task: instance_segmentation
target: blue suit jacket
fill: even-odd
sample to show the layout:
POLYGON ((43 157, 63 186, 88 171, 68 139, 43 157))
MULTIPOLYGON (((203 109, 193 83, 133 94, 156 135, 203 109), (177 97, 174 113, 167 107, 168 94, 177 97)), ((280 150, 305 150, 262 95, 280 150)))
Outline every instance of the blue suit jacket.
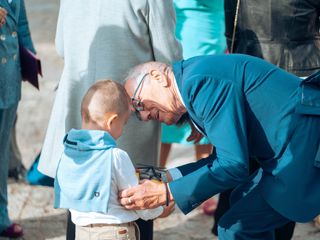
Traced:
POLYGON ((177 84, 188 112, 195 125, 204 132, 216 149, 214 154, 198 162, 179 167, 184 177, 170 183, 170 189, 177 204, 183 212, 187 213, 211 196, 229 189, 247 181, 249 160, 258 160, 263 170, 263 176, 258 186, 267 202, 284 216, 295 221, 308 221, 320 212, 320 175, 319 152, 316 158, 320 142, 320 72, 302 82, 299 78, 273 65, 255 57, 234 54, 227 55, 202 56, 175 63, 173 69, 177 84))
POLYGON ((11 107, 12 105, 17 103, 20 99, 21 91, 21 77, 20 68, 19 47, 19 43, 26 48, 35 53, 35 52, 30 35, 26 13, 25 9, 24 0, 13 0, 10 5, 7 0, 0 0, 0 7, 5 8, 8 12, 5 25, 0 28, 0 99, 0 109, 11 107))

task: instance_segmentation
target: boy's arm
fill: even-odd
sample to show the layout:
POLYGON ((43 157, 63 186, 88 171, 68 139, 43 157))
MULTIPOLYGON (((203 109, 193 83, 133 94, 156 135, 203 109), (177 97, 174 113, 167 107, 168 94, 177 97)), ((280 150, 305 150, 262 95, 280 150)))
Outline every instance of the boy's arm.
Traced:
MULTIPOLYGON (((139 184, 138 177, 136 176, 136 172, 134 167, 129 157, 125 151, 118 149, 114 149, 114 158, 115 156, 114 162, 116 181, 119 191, 135 186, 139 184)), ((163 211, 163 207, 158 207, 158 208, 146 210, 139 210, 135 211, 139 217, 145 220, 153 219, 161 215, 163 211)))

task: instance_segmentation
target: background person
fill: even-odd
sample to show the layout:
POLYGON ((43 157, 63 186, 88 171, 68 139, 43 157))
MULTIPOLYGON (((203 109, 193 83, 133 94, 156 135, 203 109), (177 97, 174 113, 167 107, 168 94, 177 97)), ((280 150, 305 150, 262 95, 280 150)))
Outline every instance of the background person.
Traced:
MULTIPOLYGON (((214 1, 198 0, 174 0, 174 4, 176 13, 177 21, 176 36, 181 42, 183 49, 183 58, 187 59, 194 56, 225 53, 226 47, 226 40, 224 34, 225 30, 224 9, 223 0, 214 1)), ((160 166, 165 167, 172 144, 172 143, 187 144, 194 144, 185 140, 192 133, 189 124, 177 127, 176 125, 168 126, 162 123, 162 141, 160 159, 160 166)), ((208 156, 212 151, 212 146, 206 138, 203 138, 200 142, 195 145, 196 159, 200 159, 208 156)))
MULTIPOLYGON (((183 49, 183 58, 187 59, 194 56, 225 53, 226 49, 225 28, 224 9, 223 0, 214 1, 196 0, 174 0, 174 4, 176 13, 177 21, 176 36, 181 42, 183 49)), ((191 128, 189 124, 184 124, 180 126, 162 124, 162 140, 160 156, 160 166, 165 167, 173 143, 188 145, 195 144, 195 158, 196 160, 204 158, 210 155, 213 147, 206 138, 202 138, 199 142, 189 142, 187 139, 191 132, 191 128)), ((212 215, 217 207, 217 200, 213 198, 204 203, 201 207, 204 213, 212 215)))
POLYGON ((21 237, 23 233, 22 227, 9 219, 8 210, 7 180, 8 176, 8 170, 10 158, 9 152, 10 138, 10 133, 16 118, 16 112, 21 96, 21 78, 19 54, 19 44, 35 53, 29 30, 25 7, 23 0, 0 0, 0 85, 0 150, 0 208, 0 236, 14 238, 21 237))
MULTIPOLYGON (((56 47, 58 52, 64 59, 64 67, 51 115, 39 163, 39 170, 46 175, 54 177, 58 161, 63 151, 62 139, 71 128, 81 128, 80 104, 85 92, 99 79, 113 79, 121 83, 123 77, 131 67, 146 61, 156 60, 168 63, 182 58, 181 46, 175 37, 175 15, 172 1, 145 0, 139 1, 125 0, 99 1, 87 1, 83 0, 73 1, 61 0, 56 35, 56 47)), ((156 122, 151 122, 143 124, 134 118, 130 118, 123 134, 118 141, 118 146, 130 155, 134 163, 141 163, 158 166, 160 142, 160 124, 156 122)), ((144 230, 141 239, 152 239, 152 221, 143 224, 148 231, 144 230)), ((73 228, 71 228, 67 237, 72 240, 73 228)))

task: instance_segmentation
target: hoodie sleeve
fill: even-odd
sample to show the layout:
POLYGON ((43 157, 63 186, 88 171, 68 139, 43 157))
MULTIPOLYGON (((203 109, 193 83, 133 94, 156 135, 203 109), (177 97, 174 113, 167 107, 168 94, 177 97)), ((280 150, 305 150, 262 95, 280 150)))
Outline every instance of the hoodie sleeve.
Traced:
MULTIPOLYGON (((116 170, 115 173, 118 189, 121 190, 132 187, 138 185, 139 182, 136 173, 135 169, 127 153, 121 149, 115 148, 114 151, 114 166, 116 170)), ((163 211, 163 207, 157 207, 159 208, 144 210, 137 210, 135 211, 138 216, 144 220, 154 219, 155 218, 159 216, 163 211)))

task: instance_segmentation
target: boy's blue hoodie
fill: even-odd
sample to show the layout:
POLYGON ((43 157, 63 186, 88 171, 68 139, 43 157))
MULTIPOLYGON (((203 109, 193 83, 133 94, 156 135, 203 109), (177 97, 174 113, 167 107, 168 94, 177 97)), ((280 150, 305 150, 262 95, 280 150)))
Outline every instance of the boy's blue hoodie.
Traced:
POLYGON ((71 129, 66 135, 64 139, 64 152, 59 162, 56 174, 54 185, 55 196, 54 203, 54 208, 63 208, 72 209, 83 212, 96 212, 107 213, 111 187, 112 152, 112 148, 116 147, 116 142, 108 132, 96 130, 79 130, 71 129))

